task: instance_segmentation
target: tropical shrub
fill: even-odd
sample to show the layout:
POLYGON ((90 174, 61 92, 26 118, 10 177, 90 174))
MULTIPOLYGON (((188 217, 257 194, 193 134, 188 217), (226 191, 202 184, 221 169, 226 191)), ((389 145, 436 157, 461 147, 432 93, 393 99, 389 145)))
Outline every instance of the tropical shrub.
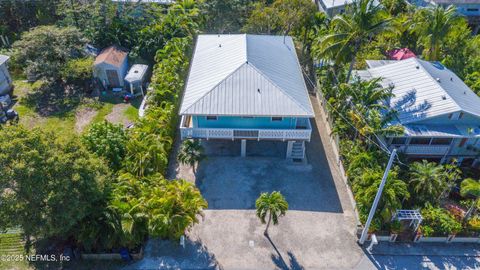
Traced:
POLYGON ((278 191, 274 191, 269 194, 265 192, 260 194, 255 204, 256 208, 256 214, 262 223, 263 224, 267 223, 264 233, 266 236, 268 233, 268 229, 272 220, 274 225, 278 225, 278 218, 285 215, 288 208, 288 204, 283 195, 278 191))
POLYGON ((473 231, 476 232, 480 232, 480 217, 476 216, 472 218, 468 221, 468 228, 473 231))
POLYGON ((111 167, 116 170, 120 169, 126 152, 126 146, 128 139, 127 135, 124 130, 122 125, 117 124, 113 124, 105 120, 104 122, 96 123, 91 126, 88 131, 83 137, 83 141, 89 150, 98 156, 106 159, 111 167))
POLYGON ((462 230, 462 224, 452 215, 446 210, 442 208, 436 208, 427 203, 426 207, 421 210, 421 212, 423 219, 421 227, 422 227, 422 232, 424 236, 444 235, 455 234, 462 230))
POLYGON ((190 165, 195 173, 196 169, 195 171, 195 165, 196 163, 201 161, 201 160, 205 159, 204 150, 199 140, 184 140, 180 148, 177 158, 180 162, 186 165, 190 165))

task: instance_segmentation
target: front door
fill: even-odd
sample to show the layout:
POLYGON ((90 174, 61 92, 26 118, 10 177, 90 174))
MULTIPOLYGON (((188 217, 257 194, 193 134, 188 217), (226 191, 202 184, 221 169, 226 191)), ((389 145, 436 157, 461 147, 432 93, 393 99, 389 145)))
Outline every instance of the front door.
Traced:
POLYGON ((112 87, 119 87, 120 85, 117 71, 115 70, 106 70, 107 77, 110 85, 112 87))

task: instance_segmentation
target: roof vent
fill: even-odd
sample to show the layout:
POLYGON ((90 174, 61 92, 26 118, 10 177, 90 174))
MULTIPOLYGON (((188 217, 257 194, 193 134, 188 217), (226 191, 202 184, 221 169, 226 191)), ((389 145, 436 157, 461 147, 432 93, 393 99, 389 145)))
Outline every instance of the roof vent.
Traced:
POLYGON ((437 76, 436 81, 440 83, 441 81, 439 77, 438 78, 437 76))
POLYGON ((445 100, 448 98, 444 95, 442 95, 442 99, 445 100))
POLYGON ((136 70, 135 69, 134 73, 138 73, 140 71, 136 70))
POLYGON ((453 77, 452 78, 451 76, 450 81, 453 81, 453 77))
POLYGON ((220 43, 218 47, 222 47, 222 45, 220 43))
POLYGON ((419 65, 416 65, 416 69, 419 69, 419 65))
POLYGON ((258 87, 257 92, 260 93, 261 93, 261 91, 258 87))

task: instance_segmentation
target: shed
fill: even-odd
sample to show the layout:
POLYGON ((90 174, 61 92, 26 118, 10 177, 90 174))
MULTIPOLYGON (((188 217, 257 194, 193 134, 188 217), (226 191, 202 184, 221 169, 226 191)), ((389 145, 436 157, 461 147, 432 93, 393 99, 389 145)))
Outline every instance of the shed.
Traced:
POLYGON ((128 52, 124 49, 117 46, 110 46, 110 47, 103 49, 100 53, 96 58, 94 63, 95 67, 95 77, 99 79, 105 88, 106 87, 115 88, 124 86, 124 78, 127 73, 128 67, 128 52))
POLYGON ((0 95, 4 95, 8 93, 11 89, 12 85, 12 80, 8 71, 7 63, 9 58, 8 56, 4 55, 0 55, 0 95))
POLYGON ((148 69, 148 65, 136 64, 130 68, 130 69, 128 73, 125 78, 125 81, 129 86, 132 95, 134 95, 135 90, 139 89, 141 92, 142 96, 144 95, 144 91, 143 90, 145 77, 148 69))

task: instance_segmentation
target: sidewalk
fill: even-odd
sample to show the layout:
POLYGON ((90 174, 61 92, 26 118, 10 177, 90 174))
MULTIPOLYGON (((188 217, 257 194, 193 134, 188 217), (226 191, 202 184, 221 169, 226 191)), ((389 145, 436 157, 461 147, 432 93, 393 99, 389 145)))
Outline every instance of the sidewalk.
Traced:
POLYGON ((379 242, 379 244, 373 247, 371 254, 374 255, 408 256, 447 256, 480 257, 480 245, 473 243, 404 243, 399 243, 379 242))

